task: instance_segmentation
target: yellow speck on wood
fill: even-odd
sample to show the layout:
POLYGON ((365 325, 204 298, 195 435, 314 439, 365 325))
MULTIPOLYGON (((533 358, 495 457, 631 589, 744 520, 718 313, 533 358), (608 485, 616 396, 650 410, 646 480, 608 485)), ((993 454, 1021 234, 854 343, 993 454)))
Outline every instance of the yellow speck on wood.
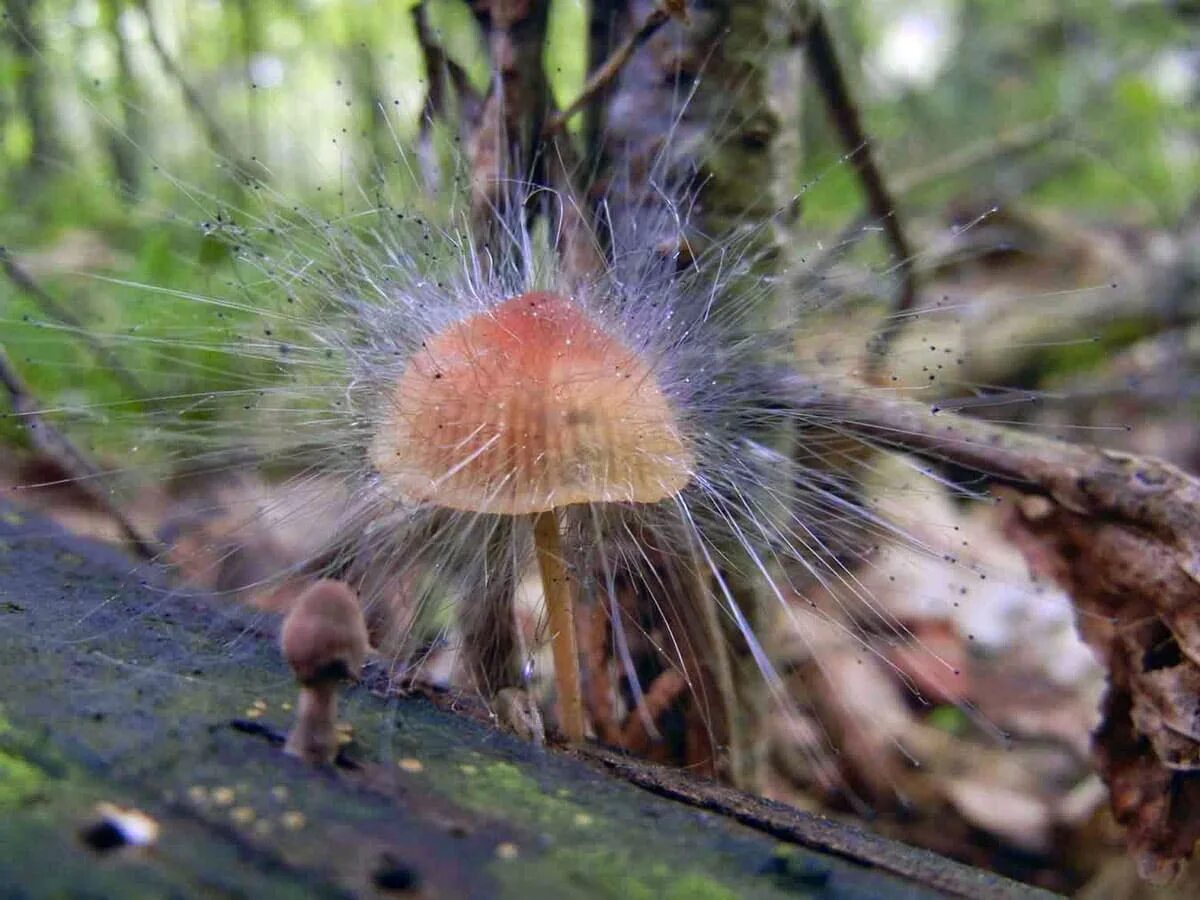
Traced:
POLYGON ((234 822, 244 825, 251 823, 256 817, 255 811, 250 806, 241 806, 231 809, 230 816, 234 822))
POLYGON ((235 798, 235 793, 233 789, 229 787, 219 787, 213 789, 211 793, 211 797, 214 804, 218 806, 231 806, 235 798))

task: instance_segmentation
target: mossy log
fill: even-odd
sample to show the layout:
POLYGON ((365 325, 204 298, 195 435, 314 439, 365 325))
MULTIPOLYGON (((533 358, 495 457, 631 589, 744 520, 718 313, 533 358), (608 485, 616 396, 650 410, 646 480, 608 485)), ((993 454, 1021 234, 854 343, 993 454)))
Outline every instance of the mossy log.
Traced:
POLYGON ((335 769, 314 770, 281 753, 279 737, 288 725, 294 685, 275 648, 274 622, 169 587, 160 575, 13 507, 0 508, 0 897, 343 897, 352 896, 493 897, 1011 897, 1040 892, 850 828, 602 752, 571 753, 529 746, 427 698, 386 696, 366 682, 350 691, 343 711, 354 732, 335 769), (139 810, 158 823, 157 839, 143 847, 124 843, 96 808, 102 803, 139 810))

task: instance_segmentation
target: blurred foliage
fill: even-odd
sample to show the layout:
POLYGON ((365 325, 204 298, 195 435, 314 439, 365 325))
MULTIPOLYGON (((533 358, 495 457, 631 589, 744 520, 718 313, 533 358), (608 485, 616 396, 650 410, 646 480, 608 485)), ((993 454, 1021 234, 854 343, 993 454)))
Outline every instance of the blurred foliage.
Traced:
MULTIPOLYGON (((254 165, 272 201, 335 217, 384 195, 397 204, 426 202, 414 151, 425 94, 422 58, 409 2, 383 4, 345 0, 6 0, 0 51, 0 242, 32 265, 42 284, 76 311, 88 328, 118 347, 129 371, 159 394, 218 389, 227 378, 218 355, 184 339, 202 328, 215 335, 212 309, 192 301, 245 277, 223 243, 200 226, 217 210, 244 205, 251 190, 230 175, 238 165, 254 165), (131 331, 162 343, 120 343, 131 331)), ((1025 200, 1089 216, 1169 225, 1196 196, 1200 175, 1198 71, 1194 15, 1151 2, 1071 3, 871 0, 831 4, 844 60, 887 174, 902 180, 970 145, 985 144, 1011 128, 1060 119, 1064 137, 919 185, 898 199, 907 212, 934 211, 963 195, 1025 200)), ((68 329, 47 329, 45 312, 6 282, 0 284, 0 340, 45 404, 84 407, 93 420, 128 394, 68 329)), ((861 210, 857 184, 825 124, 820 97, 804 96, 800 110, 803 144, 796 182, 807 183, 805 222, 817 235, 842 227, 861 210)), ((584 80, 586 13, 584 0, 554 0, 546 65, 559 104, 574 96, 584 80)), ((429 0, 430 27, 478 91, 487 89, 485 43, 464 0, 429 0)), ((435 128, 442 160, 453 164, 455 137, 435 128)), ((220 327, 237 328, 236 312, 220 327)))
MULTIPOLYGON (((890 176, 901 180, 964 148, 1032 123, 1060 121, 1064 134, 1029 156, 926 185, 906 201, 936 205, 970 189, 1007 200, 1017 197, 1094 217, 1133 218, 1143 223, 1172 224, 1200 189, 1200 53, 1195 46, 1196 15, 1163 3, 1134 1, 1043 3, 1037 0, 997 2, 871 0, 831 5, 865 119, 890 176)), ((820 191, 808 209, 809 216, 834 226, 855 211, 853 174, 842 166, 831 175, 840 189, 820 191)), ((815 116, 804 131, 809 143, 806 177, 816 177, 839 152, 815 116)), ((820 116, 820 98, 810 97, 807 104, 820 116)))

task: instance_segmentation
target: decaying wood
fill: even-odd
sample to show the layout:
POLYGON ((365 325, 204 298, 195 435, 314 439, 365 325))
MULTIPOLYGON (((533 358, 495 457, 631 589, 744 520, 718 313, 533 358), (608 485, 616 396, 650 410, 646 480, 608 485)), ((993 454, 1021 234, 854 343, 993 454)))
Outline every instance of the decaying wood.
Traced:
POLYGON ((374 694, 363 683, 344 698, 349 740, 333 768, 316 770, 284 755, 281 744, 294 692, 273 640, 274 620, 245 614, 206 596, 169 593, 153 569, 132 569, 125 558, 7 505, 0 508, 0 684, 38 688, 5 690, 0 705, 0 893, 33 896, 76 896, 82 884, 95 897, 165 896, 354 897, 706 896, 783 900, 800 892, 829 896, 1010 898, 1048 895, 931 854, 625 758, 604 756, 594 763, 510 738, 467 716, 447 714, 424 698, 374 694), (120 830, 112 819, 121 809, 139 814, 153 827, 139 835, 120 830))
POLYGON ((870 392, 818 389, 796 382, 791 385, 798 408, 868 441, 978 472, 1015 492, 1009 532, 1037 572, 1053 579, 1072 595, 1080 633, 1104 663, 1110 676, 1103 723, 1093 738, 1097 764, 1110 789, 1113 810, 1146 877, 1168 881, 1193 851, 1200 829, 1200 480, 1163 461, 1072 445, 944 413, 920 403, 870 392))

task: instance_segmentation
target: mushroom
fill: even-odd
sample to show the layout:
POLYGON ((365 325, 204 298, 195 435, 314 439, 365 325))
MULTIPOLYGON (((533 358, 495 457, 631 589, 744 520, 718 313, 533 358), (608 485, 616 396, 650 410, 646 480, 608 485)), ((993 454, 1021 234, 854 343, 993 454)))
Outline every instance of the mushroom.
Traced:
POLYGON ((561 546, 559 510, 575 504, 655 502, 677 495, 689 483, 695 462, 652 368, 571 299, 550 292, 527 292, 450 325, 426 340, 394 383, 371 448, 372 461, 382 481, 404 497, 455 510, 524 517, 530 521, 548 613, 563 731, 572 743, 584 739, 584 722, 571 586, 561 546))
POLYGON ((367 629, 356 594, 344 582, 322 579, 309 587, 297 600, 284 621, 281 634, 282 651, 301 686, 296 721, 286 741, 284 751, 313 764, 328 764, 335 758, 338 746, 336 727, 338 684, 346 680, 356 680, 369 648, 367 629))

